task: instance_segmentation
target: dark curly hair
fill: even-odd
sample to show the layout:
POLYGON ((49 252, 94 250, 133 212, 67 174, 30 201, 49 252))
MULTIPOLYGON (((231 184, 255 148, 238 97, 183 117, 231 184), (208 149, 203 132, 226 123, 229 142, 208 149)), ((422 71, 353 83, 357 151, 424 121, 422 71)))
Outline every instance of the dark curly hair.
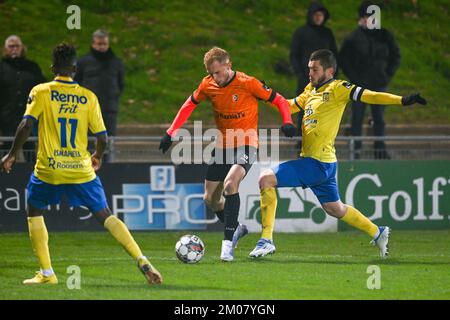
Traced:
POLYGON ((53 69, 59 73, 69 73, 73 71, 73 67, 76 63, 76 52, 75 48, 71 45, 66 43, 61 43, 56 46, 53 50, 52 58, 53 64, 53 69))
POLYGON ((325 70, 329 68, 333 68, 335 72, 337 68, 337 63, 336 59, 334 55, 330 50, 324 49, 320 49, 318 50, 313 52, 310 57, 309 61, 320 61, 320 64, 323 68, 325 70))

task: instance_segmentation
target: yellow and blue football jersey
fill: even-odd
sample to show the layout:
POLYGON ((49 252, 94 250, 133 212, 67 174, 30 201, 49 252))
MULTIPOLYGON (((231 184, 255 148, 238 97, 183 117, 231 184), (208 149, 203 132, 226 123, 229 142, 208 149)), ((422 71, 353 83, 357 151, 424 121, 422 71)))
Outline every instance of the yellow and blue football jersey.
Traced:
POLYGON ((31 90, 24 116, 38 120, 38 145, 37 160, 34 171, 35 177, 49 184, 73 184, 84 183, 95 179, 96 175, 91 162, 91 155, 87 149, 88 145, 88 129, 95 135, 106 133, 106 131, 97 97, 93 92, 81 86, 68 77, 56 77, 54 81, 38 85, 31 90))
POLYGON ((331 79, 316 89, 310 82, 298 97, 288 100, 291 109, 291 113, 296 113, 301 109, 305 110, 302 125, 302 148, 300 156, 313 158, 319 161, 329 163, 337 161, 335 153, 334 143, 346 104, 351 100, 374 104, 390 104, 401 105, 401 96, 380 92, 371 91, 342 80, 331 79))

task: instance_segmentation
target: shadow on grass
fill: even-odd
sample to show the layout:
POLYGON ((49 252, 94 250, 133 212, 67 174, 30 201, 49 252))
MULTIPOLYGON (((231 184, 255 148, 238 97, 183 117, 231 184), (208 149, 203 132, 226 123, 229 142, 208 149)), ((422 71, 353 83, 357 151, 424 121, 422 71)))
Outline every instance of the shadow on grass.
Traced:
POLYGON ((277 260, 274 256, 274 258, 270 257, 271 258, 257 259, 248 259, 251 263, 256 263, 287 264, 315 264, 348 265, 419 265, 444 266, 448 266, 450 263, 449 261, 429 261, 407 260, 398 259, 392 258, 384 260, 374 260, 357 260, 353 261, 349 260, 331 260, 309 259, 294 258, 281 260, 277 260))
POLYGON ((373 264, 386 265, 434 265, 438 266, 440 265, 445 266, 449 266, 450 265, 450 261, 427 261, 409 260, 405 260, 393 258, 389 258, 385 260, 372 260, 367 263, 373 264))
POLYGON ((190 284, 183 285, 179 284, 167 284, 163 283, 162 285, 150 285, 143 283, 137 283, 133 284, 127 283, 113 283, 109 284, 102 284, 84 285, 83 288, 86 289, 90 288, 93 289, 100 289, 117 288, 135 290, 152 290, 175 291, 185 292, 192 291, 196 292, 201 291, 215 291, 219 292, 228 291, 241 291, 234 288, 233 289, 225 287, 209 286, 197 286, 190 284))

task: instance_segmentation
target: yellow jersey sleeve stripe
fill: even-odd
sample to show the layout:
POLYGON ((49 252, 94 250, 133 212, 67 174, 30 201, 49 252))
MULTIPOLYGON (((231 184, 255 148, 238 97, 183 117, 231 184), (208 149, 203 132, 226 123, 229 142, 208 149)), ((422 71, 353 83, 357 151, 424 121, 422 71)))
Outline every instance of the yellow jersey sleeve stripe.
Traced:
POLYGON ((99 135, 106 134, 107 134, 107 130, 103 130, 105 131, 101 131, 99 132, 93 134, 97 136, 99 135))

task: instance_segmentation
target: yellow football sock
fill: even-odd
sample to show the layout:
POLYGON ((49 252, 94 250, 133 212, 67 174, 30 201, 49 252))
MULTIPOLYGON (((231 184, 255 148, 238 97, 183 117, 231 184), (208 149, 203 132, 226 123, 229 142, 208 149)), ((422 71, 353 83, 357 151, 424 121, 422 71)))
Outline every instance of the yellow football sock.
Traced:
POLYGON ((43 216, 38 216, 36 217, 28 217, 28 222, 29 234, 34 252, 38 259, 41 270, 51 270, 51 263, 48 244, 48 231, 47 231, 43 216))
POLYGON ((376 225, 372 222, 358 210, 352 206, 346 205, 348 209, 347 210, 346 214, 341 218, 341 220, 354 227, 362 231, 363 231, 372 237, 374 237, 378 231, 378 226, 376 225))
POLYGON ((275 188, 266 188, 261 190, 260 197, 260 204, 262 227, 262 238, 264 238, 272 240, 273 234, 277 204, 277 197, 275 188))
POLYGON ((137 260, 138 258, 142 256, 142 252, 132 236, 129 231, 125 224, 115 216, 111 215, 106 219, 104 223, 104 227, 109 230, 109 231, 113 236, 125 249, 130 256, 137 260))

